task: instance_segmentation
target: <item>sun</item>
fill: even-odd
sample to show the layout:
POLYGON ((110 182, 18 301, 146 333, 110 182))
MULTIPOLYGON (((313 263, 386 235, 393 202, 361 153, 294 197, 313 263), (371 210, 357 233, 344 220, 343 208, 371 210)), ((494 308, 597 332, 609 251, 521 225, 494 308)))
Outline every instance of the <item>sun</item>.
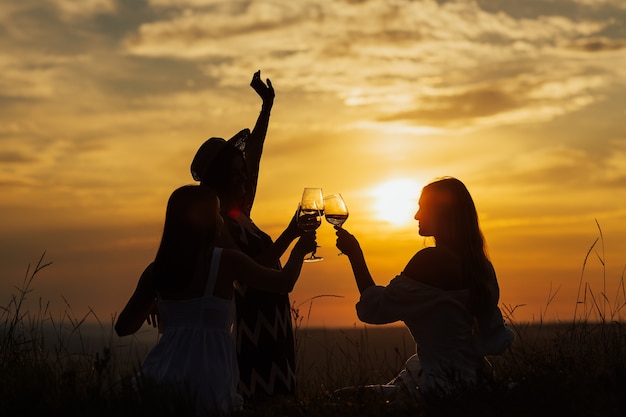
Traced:
POLYGON ((374 198, 374 208, 377 219, 387 222, 396 226, 402 226, 410 224, 414 221, 414 215, 418 207, 417 203, 421 189, 420 185, 413 179, 399 178, 389 180, 378 185, 372 189, 372 194, 374 198))

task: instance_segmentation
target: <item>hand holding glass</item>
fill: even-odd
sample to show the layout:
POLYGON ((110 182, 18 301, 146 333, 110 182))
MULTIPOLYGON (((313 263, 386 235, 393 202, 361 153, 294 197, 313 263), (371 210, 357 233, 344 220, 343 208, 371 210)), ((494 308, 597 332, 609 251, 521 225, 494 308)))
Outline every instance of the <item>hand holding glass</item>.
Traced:
MULTIPOLYGON (((297 212, 297 223, 299 228, 304 232, 314 232, 321 224, 321 220, 322 214, 318 207, 317 202, 313 200, 305 200, 300 203, 297 212)), ((306 262, 313 262, 322 260, 323 258, 315 255, 315 251, 314 250, 310 257, 303 260, 306 262)))
MULTIPOLYGON (((339 194, 333 194, 324 198, 324 205, 325 209, 324 213, 326 220, 334 226, 341 227, 343 223, 348 219, 349 212, 345 203, 341 195, 339 194)), ((339 253, 340 256, 344 253, 339 253)))

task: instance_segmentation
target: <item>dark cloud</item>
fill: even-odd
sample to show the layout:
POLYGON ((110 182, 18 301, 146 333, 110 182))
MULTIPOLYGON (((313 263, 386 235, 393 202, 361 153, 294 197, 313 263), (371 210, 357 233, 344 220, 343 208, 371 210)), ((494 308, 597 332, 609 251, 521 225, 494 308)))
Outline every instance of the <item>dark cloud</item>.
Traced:
POLYGON ((29 181, 25 181, 18 178, 13 178, 8 180, 0 179, 0 189, 15 188, 32 188, 33 184, 29 181))
MULTIPOLYGON (((569 0, 552 0, 548 1, 544 0, 506 1, 500 0, 477 0, 478 5, 484 10, 493 13, 504 13, 516 19, 535 19, 546 16, 574 16, 589 15, 594 12, 598 14, 605 13, 605 10, 615 8, 608 5, 602 8, 590 5, 586 6, 575 1, 569 0)), ((447 1, 439 0, 442 3, 447 1)))
POLYGON ((455 95, 426 97, 418 109, 394 114, 380 119, 384 121, 394 121, 401 120, 438 125, 465 120, 491 116, 517 108, 522 106, 518 99, 505 91, 495 88, 485 88, 465 92, 455 95))
POLYGON ((573 20, 586 20, 603 22, 607 23, 598 35, 613 39, 626 39, 626 10, 619 0, 600 2, 590 2, 566 0, 534 0, 514 1, 492 0, 477 0, 479 7, 487 12, 495 14, 502 13, 516 19, 539 19, 552 16, 564 17, 573 20))
POLYGON ((39 51, 43 54, 68 55, 79 53, 87 48, 87 45, 93 42, 93 32, 86 29, 87 22, 83 21, 71 25, 61 19, 57 10, 49 4, 28 2, 4 18, 5 32, 8 36, 4 37, 0 44, 6 45, 7 50, 20 50, 39 51))
POLYGON ((555 0, 551 1, 539 0, 531 0, 504 2, 501 0, 477 0, 478 5, 484 10, 493 13, 504 13, 517 19, 536 19, 543 16, 552 16, 577 15, 586 9, 572 0, 555 0))
POLYGON ((145 106, 147 103, 136 100, 142 97, 151 97, 156 95, 171 94, 187 90, 199 91, 217 87, 219 80, 208 76, 202 70, 199 64, 190 61, 156 57, 116 56, 109 63, 105 63, 98 69, 90 72, 89 77, 97 76, 100 90, 116 93, 108 97, 116 101, 116 105, 126 108, 133 108, 137 106, 145 106), (188 83, 192 81, 192 87, 189 87, 188 83))
POLYGON ((29 163, 36 162, 39 160, 31 155, 29 155, 15 151, 0 151, 0 163, 5 164, 10 164, 29 163))
POLYGON ((129 56, 124 53, 122 41, 144 24, 156 20, 155 11, 143 1, 119 1, 115 12, 100 12, 89 15, 82 15, 71 20, 52 4, 26 0, 0 18, 0 50, 19 58, 4 67, 5 82, 10 88, 0 89, 0 104, 12 105, 19 99, 43 99, 40 84, 43 75, 48 85, 59 89, 52 92, 58 100, 65 92, 72 95, 72 101, 77 100, 89 93, 102 92, 100 100, 90 99, 81 110, 87 112, 101 112, 102 97, 118 106, 130 103, 128 98, 161 93, 180 91, 192 79, 196 88, 203 88, 215 84, 203 75, 196 65, 171 59, 160 59, 129 56), (25 74, 34 74, 28 80, 25 74), (78 90, 81 94, 76 94, 72 89, 78 90))
POLYGON ((89 7, 83 7, 83 13, 70 16, 65 13, 51 1, 45 2, 38 0, 23 0, 9 9, 4 11, 4 15, 0 15, 0 32, 3 36, 0 40, 0 45, 4 43, 8 46, 14 45, 17 50, 24 50, 25 45, 31 50, 39 50, 48 54, 65 54, 80 53, 90 51, 97 45, 110 47, 116 44, 129 33, 134 31, 143 23, 155 20, 157 11, 148 5, 145 0, 133 0, 117 1, 115 10, 105 7, 89 11, 89 7))
POLYGON ((573 42, 569 45, 569 49, 593 53, 595 52, 616 51, 626 49, 626 39, 610 39, 602 37, 598 37, 594 38, 580 39, 573 42))

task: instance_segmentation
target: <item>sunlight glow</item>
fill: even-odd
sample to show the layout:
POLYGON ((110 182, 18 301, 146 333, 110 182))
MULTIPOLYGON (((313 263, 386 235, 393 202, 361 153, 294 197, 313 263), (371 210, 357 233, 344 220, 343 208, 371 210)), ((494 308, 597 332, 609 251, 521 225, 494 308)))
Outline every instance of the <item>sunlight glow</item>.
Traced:
POLYGON ((376 186, 372 191, 372 196, 375 198, 374 207, 377 219, 399 226, 409 225, 414 221, 413 217, 418 207, 417 203, 421 187, 414 179, 398 178, 389 180, 376 186))
POLYGON ((406 135, 415 136, 438 135, 447 133, 446 129, 423 125, 416 126, 398 122, 383 122, 359 121, 349 125, 353 128, 380 132, 387 136, 395 136, 406 135))

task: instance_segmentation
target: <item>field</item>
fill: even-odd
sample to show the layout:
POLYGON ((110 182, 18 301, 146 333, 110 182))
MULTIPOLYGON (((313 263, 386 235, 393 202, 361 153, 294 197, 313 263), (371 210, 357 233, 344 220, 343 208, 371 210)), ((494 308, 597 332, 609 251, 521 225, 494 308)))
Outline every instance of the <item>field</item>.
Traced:
MULTIPOLYGON (((412 339, 403 327, 359 325, 348 329, 320 329, 303 327, 300 311, 294 311, 298 360, 297 370, 299 387, 297 398, 251 405, 241 412, 242 416, 373 416, 395 415, 434 416, 624 416, 626 401, 626 331, 618 316, 625 302, 622 298, 605 303, 585 291, 574 321, 567 323, 517 323, 514 319, 514 308, 504 308, 509 324, 518 335, 513 347, 500 357, 491 358, 497 376, 489 390, 467 392, 456 398, 431 398, 418 402, 397 404, 363 400, 338 404, 330 401, 329 394, 341 387, 385 383, 395 375, 415 349, 412 339)), ((132 337, 119 338, 112 332, 112 323, 98 322, 94 311, 83 317, 73 317, 69 301, 66 316, 54 320, 43 302, 35 309, 25 309, 25 300, 31 296, 31 283, 46 266, 42 258, 34 269, 27 272, 23 284, 5 306, 0 307, 0 416, 186 416, 185 405, 169 398, 149 387, 139 385, 135 376, 144 355, 157 338, 156 330, 147 327, 132 337)))

